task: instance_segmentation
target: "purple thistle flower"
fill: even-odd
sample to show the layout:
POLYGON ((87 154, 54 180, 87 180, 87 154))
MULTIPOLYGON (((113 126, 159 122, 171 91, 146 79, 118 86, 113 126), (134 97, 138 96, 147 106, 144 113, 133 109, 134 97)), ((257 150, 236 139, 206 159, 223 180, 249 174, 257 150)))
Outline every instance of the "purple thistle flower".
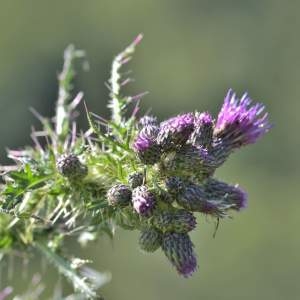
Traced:
POLYGON ((148 216, 151 214, 155 204, 155 196, 148 190, 147 186, 143 185, 134 189, 132 193, 132 200, 133 206, 137 213, 143 216, 148 216))
POLYGON ((158 127, 149 125, 143 128, 139 133, 133 145, 133 148, 137 155, 141 161, 142 162, 146 164, 153 164, 157 162, 160 158, 161 152, 160 153, 160 148, 156 141, 156 137, 159 131, 158 127))
POLYGON ((265 108, 262 104, 258 103, 250 107, 252 101, 248 96, 246 92, 239 101, 234 92, 230 89, 227 94, 217 120, 214 135, 219 138, 230 144, 232 148, 238 148, 244 145, 254 143, 270 129, 271 127, 268 120, 268 113, 262 114, 265 108))
POLYGON ((189 139, 192 145, 199 146, 206 148, 210 148, 213 138, 213 131, 214 121, 211 115, 207 112, 202 112, 204 113, 196 113, 194 123, 195 128, 189 139))
POLYGON ((195 272, 197 268, 197 261, 196 256, 194 252, 194 246, 188 234, 184 233, 166 233, 163 237, 162 249, 169 260, 172 264, 177 270, 179 274, 187 278, 195 272))
POLYGON ((231 204, 235 205, 231 209, 241 210, 247 207, 247 193, 239 187, 236 185, 230 185, 224 182, 211 178, 205 183, 205 184, 204 188, 207 195, 208 199, 216 200, 217 201, 221 201, 225 203, 231 204))
POLYGON ((161 123, 159 133, 157 139, 158 144, 160 145, 164 151, 172 151, 185 144, 188 139, 194 128, 194 115, 191 113, 186 113, 169 119, 161 123))

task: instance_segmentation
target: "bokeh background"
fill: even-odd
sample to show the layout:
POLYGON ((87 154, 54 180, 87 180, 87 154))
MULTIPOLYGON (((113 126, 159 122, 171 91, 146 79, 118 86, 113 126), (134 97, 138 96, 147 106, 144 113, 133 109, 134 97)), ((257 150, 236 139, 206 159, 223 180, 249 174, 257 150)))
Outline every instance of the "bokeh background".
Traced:
MULTIPOLYGON (((266 103, 274 129, 257 144, 236 153, 218 172, 219 177, 229 182, 238 183, 248 191, 250 200, 248 209, 230 220, 222 221, 217 236, 213 238, 214 224, 202 218, 198 219, 199 227, 192 234, 199 260, 199 271, 190 279, 180 279, 160 251, 152 255, 141 254, 137 245, 137 233, 119 230, 113 243, 105 237, 84 251, 76 250, 82 257, 92 257, 94 261, 93 267, 99 270, 110 270, 113 275, 112 281, 102 290, 107 299, 122 300, 190 299, 224 300, 241 299, 299 299, 300 285, 299 189, 300 170, 299 166, 300 52, 300 2, 273 0, 224 1, 194 0, 148 0, 30 1, 6 1, 0 0, 0 145, 1 163, 6 164, 5 148, 15 148, 31 142, 29 136, 31 124, 39 125, 27 108, 33 107, 44 115, 53 115, 57 89, 56 77, 61 67, 63 50, 70 42, 87 51, 90 68, 89 73, 78 68, 77 89, 83 89, 89 108, 99 114, 107 115, 106 103, 109 93, 103 82, 108 79, 111 59, 141 31, 146 35, 129 68, 134 70, 135 83, 130 85, 129 92, 150 91, 141 104, 145 111, 149 106, 161 119, 188 110, 208 110, 216 114, 229 87, 235 89, 240 96, 246 90, 256 100, 266 103)), ((9 283, 14 286, 16 294, 25 289, 29 279, 14 275, 9 283)), ((51 285, 57 278, 51 267, 43 279, 51 285)), ((41 263, 38 259, 29 269, 38 270, 41 263)), ((82 118, 82 128, 87 128, 86 119, 82 118)))

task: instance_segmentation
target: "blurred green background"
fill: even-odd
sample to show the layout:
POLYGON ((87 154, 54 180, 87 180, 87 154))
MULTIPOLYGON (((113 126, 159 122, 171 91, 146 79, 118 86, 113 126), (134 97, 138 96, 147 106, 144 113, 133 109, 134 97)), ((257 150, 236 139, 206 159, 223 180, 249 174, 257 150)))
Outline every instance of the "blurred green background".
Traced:
MULTIPOLYGON (((27 108, 33 107, 44 115, 53 115, 57 89, 56 77, 61 67, 63 50, 70 42, 87 51, 90 72, 78 71, 77 88, 85 90, 85 98, 90 109, 99 114, 108 114, 106 107, 108 91, 103 82, 108 79, 111 59, 141 31, 146 35, 130 66, 136 80, 129 88, 131 94, 147 90, 151 93, 145 97, 142 103, 144 110, 151 106, 154 114, 162 118, 189 110, 208 110, 216 114, 229 87, 234 88, 240 95, 247 90, 251 97, 266 104, 274 129, 256 145, 251 146, 235 154, 219 171, 217 175, 224 180, 233 183, 237 182, 248 191, 250 200, 248 209, 230 220, 222 221, 217 236, 213 238, 214 225, 203 218, 198 218, 199 226, 192 234, 199 260, 199 271, 189 280, 179 278, 160 251, 152 255, 141 254, 137 245, 137 233, 119 230, 113 243, 104 238, 84 251, 76 250, 83 257, 92 257, 94 261, 93 267, 99 270, 112 270, 113 281, 102 289, 107 299, 122 300, 190 299, 224 300, 241 299, 299 299, 300 286, 299 187, 300 170, 299 165, 300 54, 300 1, 258 0, 247 1, 233 0, 224 1, 194 0, 149 0, 27 1, 0 1, 0 151, 2 164, 6 163, 5 148, 15 148, 31 142, 29 136, 31 124, 39 125, 27 108)), ((16 294, 24 289, 29 279, 24 280, 14 275, 9 284, 14 286, 16 294)), ((56 277, 51 268, 43 280, 55 283, 56 277)), ((41 266, 39 261, 30 270, 38 270, 41 266)), ((86 120, 82 117, 82 127, 87 128, 86 120)))

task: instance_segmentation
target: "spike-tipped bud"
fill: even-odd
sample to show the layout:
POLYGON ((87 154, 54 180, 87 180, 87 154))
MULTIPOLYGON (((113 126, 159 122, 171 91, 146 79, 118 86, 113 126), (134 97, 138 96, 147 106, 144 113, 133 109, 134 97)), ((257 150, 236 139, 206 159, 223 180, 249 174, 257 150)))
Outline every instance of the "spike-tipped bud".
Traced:
POLYGON ((195 177, 201 180, 213 174, 216 168, 214 158, 208 151, 207 149, 187 144, 185 145, 175 153, 172 153, 165 158, 164 163, 165 169, 171 174, 188 178, 195 177))
POLYGON ((65 177, 71 180, 78 180, 82 179, 87 175, 88 171, 87 166, 86 166, 80 162, 79 157, 74 154, 65 154, 60 157, 57 161, 56 166, 59 173, 65 177))
POLYGON ((197 261, 196 256, 194 252, 193 245, 188 234, 184 233, 165 233, 163 239, 162 248, 166 256, 172 264, 176 269, 179 274, 185 277, 189 277, 196 271, 197 267, 197 261))
POLYGON ((238 210, 239 210, 243 209, 247 207, 247 195, 245 191, 240 188, 236 185, 230 185, 224 182, 211 178, 205 183, 205 184, 204 188, 207 195, 208 199, 210 199, 234 205, 232 208, 238 210))
POLYGON ((219 217, 223 217, 227 216, 226 211, 227 210, 235 206, 234 204, 226 203, 218 201, 208 199, 208 197, 203 187, 195 184, 191 184, 186 187, 184 192, 177 197, 177 203, 184 208, 190 211, 201 212, 205 214, 209 214, 213 216, 219 217))
POLYGON ((150 216, 154 207, 155 203, 155 197, 153 193, 148 190, 147 186, 143 185, 134 189, 132 193, 132 200, 133 206, 137 213, 141 215, 142 216, 150 216))
POLYGON ((165 184, 167 191, 171 194, 175 196, 183 192, 185 188, 185 184, 181 178, 175 176, 171 176, 166 179, 165 184))
POLYGON ((123 184, 117 184, 110 188, 107 193, 107 198, 109 205, 114 206, 118 206, 122 207, 126 206, 130 203, 131 199, 132 193, 129 187, 123 184))
POLYGON ((186 113, 169 119, 163 122, 160 127, 159 133, 157 139, 158 144, 162 147, 163 151, 170 151, 175 150, 185 144, 188 139, 194 128, 194 115, 191 113, 186 113))
POLYGON ((271 126, 268 120, 268 114, 266 113, 262 114, 265 108, 262 104, 258 103, 251 106, 252 101, 245 92, 240 101, 232 90, 229 90, 224 100, 224 103, 218 116, 215 128, 214 135, 225 142, 233 148, 238 148, 245 145, 254 143, 269 130, 271 126))
POLYGON ((154 164, 159 161, 161 154, 161 150, 159 145, 157 144, 156 139, 159 130, 157 126, 148 125, 143 128, 139 133, 133 145, 133 148, 142 163, 151 165, 154 164))
POLYGON ((141 231, 139 239, 139 245, 141 249, 147 252, 153 252, 155 251, 161 246, 162 242, 162 233, 160 232, 156 229, 152 227, 148 228, 145 228, 141 231))
POLYGON ((134 173, 133 173, 128 176, 128 182, 131 188, 133 189, 137 187, 142 185, 144 181, 144 175, 142 173, 138 172, 134 173))
POLYGON ((171 232, 186 233, 192 230, 196 227, 196 219, 192 213, 186 210, 182 209, 171 209, 173 210, 168 210, 157 212, 159 213, 154 214, 152 221, 154 226, 156 227, 163 232, 171 232))

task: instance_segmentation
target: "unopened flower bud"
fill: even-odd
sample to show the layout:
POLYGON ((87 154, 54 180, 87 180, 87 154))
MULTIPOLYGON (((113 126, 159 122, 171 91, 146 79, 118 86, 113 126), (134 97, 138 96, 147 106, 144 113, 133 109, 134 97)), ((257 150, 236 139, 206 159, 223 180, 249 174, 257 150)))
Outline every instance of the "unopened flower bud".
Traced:
POLYGON ((109 189, 107 193, 107 195, 108 203, 112 206, 118 206, 123 207, 129 204, 131 199, 132 193, 129 187, 123 184, 117 184, 109 189))
POLYGON ((152 227, 148 228, 145 228, 141 231, 139 239, 139 245, 141 249, 147 252, 153 252, 155 251, 161 246, 162 242, 162 234, 156 229, 152 227))
POLYGON ((240 210, 247 207, 247 195, 245 191, 244 191, 236 185, 230 185, 224 182, 211 178, 205 183, 204 187, 205 191, 205 192, 208 198, 214 200, 226 203, 227 204, 231 204, 233 205, 232 209, 240 210))
POLYGON ((197 261, 196 256, 194 252, 193 245, 188 234, 184 233, 167 233, 163 235, 163 239, 162 248, 166 256, 172 264, 176 269, 179 274, 185 277, 189 277, 196 271, 197 267, 197 261))
POLYGON ((175 195, 175 196, 183 192, 185 188, 185 185, 182 179, 178 177, 174 176, 170 177, 168 177, 165 181, 165 185, 167 190, 170 194, 175 195))
POLYGON ((188 139, 194 128, 194 115, 191 113, 186 113, 169 119, 163 122, 160 127, 159 133, 157 139, 158 144, 160 145, 165 152, 175 150, 185 144, 188 139))
POLYGON ((188 178, 195 177, 201 180, 208 177, 212 175, 216 168, 214 162, 213 157, 209 153, 207 149, 186 144, 188 145, 185 145, 175 153, 172 153, 164 159, 164 166, 167 171, 171 174, 188 178))
POLYGON ((153 225, 163 232, 171 232, 186 233, 192 230, 196 227, 196 219, 192 213, 186 210, 182 209, 173 209, 171 210, 166 210, 158 212, 157 213, 153 215, 153 225))
POLYGON ((69 154, 65 155, 62 155, 57 161, 56 166, 59 173, 65 177, 71 180, 78 180, 82 179, 87 175, 88 171, 87 166, 86 166, 80 162, 79 158, 74 154, 69 154))
POLYGON ((148 125, 143 128, 139 133, 133 145, 133 148, 138 157, 141 161, 142 163, 151 165, 154 164, 159 161, 161 154, 161 150, 159 145, 157 144, 156 139, 158 132, 158 127, 150 125, 148 125))
POLYGON ((137 213, 143 216, 148 216, 151 214, 155 204, 155 198, 153 193, 148 190, 147 186, 143 185, 134 189, 132 195, 132 200, 133 206, 137 213))
POLYGON ((223 217, 227 216, 226 211, 234 206, 233 204, 226 203, 218 201, 208 199, 208 197, 203 187, 195 184, 191 184, 185 188, 184 193, 180 194, 177 199, 177 203, 184 208, 190 211, 201 212, 205 214, 209 214, 216 217, 223 217))
POLYGON ((138 172, 130 174, 128 178, 128 182, 131 188, 133 189, 137 187, 142 185, 144 180, 144 175, 142 174, 143 173, 138 172))

